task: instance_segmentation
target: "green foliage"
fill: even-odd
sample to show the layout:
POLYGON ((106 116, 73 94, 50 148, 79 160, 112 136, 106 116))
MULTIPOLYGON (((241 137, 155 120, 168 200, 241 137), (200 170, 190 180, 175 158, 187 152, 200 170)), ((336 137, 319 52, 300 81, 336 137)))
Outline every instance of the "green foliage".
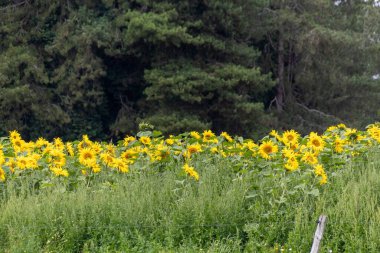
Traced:
POLYGON ((296 128, 305 133, 338 122, 350 123, 356 127, 362 127, 378 119, 379 80, 374 80, 372 76, 378 74, 379 62, 378 50, 380 10, 370 1, 342 1, 338 4, 328 0, 314 1, 275 0, 197 1, 148 1, 144 0, 124 1, 99 0, 95 1, 49 1, 35 0, 13 5, 5 1, 0 3, 0 116, 1 121, 0 132, 6 132, 15 128, 23 132, 24 136, 33 137, 43 135, 49 138, 59 135, 68 138, 78 138, 82 128, 94 137, 118 137, 136 131, 139 122, 145 120, 155 124, 165 132, 210 128, 245 135, 259 135, 269 128, 296 128), (170 127, 166 120, 176 121, 170 127), (273 110, 274 106, 281 110, 273 110))
POLYGON ((90 183, 84 181, 77 183, 74 190, 70 183, 61 178, 57 178, 52 182, 36 186, 33 176, 8 181, 0 186, 1 200, 0 234, 2 238, 0 245, 3 250, 11 252, 39 252, 43 251, 76 252, 138 252, 145 251, 162 252, 198 252, 202 250, 209 252, 275 252, 276 247, 283 248, 288 252, 306 252, 310 249, 316 225, 315 221, 322 213, 328 216, 327 227, 322 241, 323 251, 344 252, 360 251, 371 252, 379 252, 379 246, 376 242, 380 235, 378 210, 380 178, 379 173, 380 164, 378 150, 374 150, 367 157, 363 156, 343 169, 330 173, 328 184, 320 188, 311 187, 310 177, 304 177, 305 173, 288 173, 283 170, 269 167, 257 168, 246 174, 237 174, 233 171, 236 163, 203 155, 194 160, 194 164, 202 176, 200 181, 180 180, 176 163, 167 164, 160 174, 146 174, 143 169, 140 174, 128 175, 119 175, 113 178, 99 176, 90 183))

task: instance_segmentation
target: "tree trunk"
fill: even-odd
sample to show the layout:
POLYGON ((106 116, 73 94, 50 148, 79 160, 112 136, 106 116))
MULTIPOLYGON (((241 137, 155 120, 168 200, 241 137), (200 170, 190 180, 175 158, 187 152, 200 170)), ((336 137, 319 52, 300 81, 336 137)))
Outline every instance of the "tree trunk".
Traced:
POLYGON ((278 47, 278 82, 276 92, 276 107, 279 112, 283 111, 285 97, 284 76, 284 43, 282 35, 282 34, 281 30, 279 34, 278 47))

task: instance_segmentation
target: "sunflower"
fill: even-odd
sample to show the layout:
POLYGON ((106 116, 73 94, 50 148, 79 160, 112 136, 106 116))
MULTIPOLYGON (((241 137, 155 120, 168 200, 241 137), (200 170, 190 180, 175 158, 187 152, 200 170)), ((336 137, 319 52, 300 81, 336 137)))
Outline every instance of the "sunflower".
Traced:
POLYGON ((187 174, 192 177, 196 180, 198 181, 199 179, 199 174, 195 171, 194 167, 189 166, 187 163, 185 164, 184 164, 183 168, 186 173, 187 174))
POLYGON ((92 149, 88 148, 84 148, 79 151, 79 162, 83 165, 90 167, 92 167, 96 162, 96 154, 92 149))
POLYGON ((195 144, 190 145, 187 147, 187 151, 190 155, 196 153, 197 153, 202 151, 201 146, 201 145, 197 143, 195 144))
POLYGON ((122 160, 125 162, 127 162, 127 161, 132 159, 132 160, 137 158, 138 156, 138 152, 137 150, 132 148, 133 149, 129 149, 125 151, 120 155, 122 160))
POLYGON ((68 177, 69 175, 68 171, 65 169, 60 168, 62 167, 50 167, 50 169, 54 174, 55 176, 59 176, 68 177))
POLYGON ((307 152, 304 153, 301 159, 301 161, 302 161, 308 164, 313 165, 318 163, 318 159, 316 154, 312 152, 307 151, 307 152))
POLYGON ((13 131, 11 131, 10 134, 10 138, 11 140, 16 139, 21 139, 21 135, 15 130, 13 131))
POLYGON ((22 170, 26 169, 28 165, 28 161, 27 157, 22 156, 18 156, 16 162, 18 163, 16 163, 18 168, 22 170))
POLYGON ((222 132, 220 135, 223 137, 225 137, 223 138, 229 142, 233 142, 233 140, 231 136, 226 132, 222 132))
POLYGON ((380 127, 373 125, 367 129, 367 131, 371 137, 372 138, 376 140, 378 142, 380 142, 380 127))
POLYGON ((215 134, 210 130, 206 130, 202 133, 203 137, 203 142, 212 142, 212 140, 215 136, 215 134))
POLYGON ((255 141, 249 140, 247 142, 243 144, 243 147, 253 152, 255 152, 255 149, 259 146, 253 142, 255 141))
POLYGON ((171 138, 169 138, 165 140, 166 144, 170 146, 174 144, 175 142, 175 140, 171 138))
POLYGON ((294 130, 289 130, 291 131, 285 131, 282 136, 282 140, 285 145, 293 145, 297 143, 300 136, 301 135, 294 130))
POLYGON ((75 155, 74 150, 72 143, 68 142, 66 144, 66 149, 69 155, 72 157, 75 155))
POLYGON ((362 140, 363 138, 357 130, 358 129, 347 129, 345 132, 345 136, 346 136, 348 140, 354 142, 362 140))
POLYGON ((126 147, 132 142, 136 140, 136 138, 132 136, 126 136, 123 141, 123 145, 126 147))
POLYGON ((0 181, 4 182, 5 181, 6 177, 5 171, 1 168, 0 169, 0 181))
POLYGON ((311 132, 309 136, 309 140, 308 141, 307 146, 312 148, 312 149, 316 151, 320 151, 324 149, 325 143, 325 142, 322 137, 317 134, 318 133, 312 132, 311 132))
POLYGON ((114 162, 114 158, 111 154, 107 153, 102 153, 100 156, 100 158, 106 166, 111 166, 114 162))
POLYGON ((343 150, 343 146, 346 142, 346 141, 339 138, 336 138, 334 141, 334 148, 335 152, 340 153, 342 153, 344 149, 343 150))
POLYGON ((149 145, 151 142, 151 141, 150 137, 145 136, 141 136, 143 137, 140 137, 140 142, 145 145, 149 145))
POLYGON ((65 146, 61 138, 57 137, 59 138, 55 138, 54 141, 54 147, 59 150, 63 151, 65 147, 65 146))
POLYGON ((290 171, 294 171, 298 169, 299 167, 299 163, 296 158, 295 156, 291 157, 287 160, 287 161, 285 165, 286 170, 290 171))
POLYGON ((271 140, 267 141, 264 141, 259 147, 259 154, 265 159, 271 159, 270 154, 275 153, 278 151, 278 146, 274 144, 271 140))
POLYGON ((192 131, 191 133, 190 131, 190 136, 198 140, 201 139, 201 135, 196 131, 192 131))
POLYGON ((282 138, 281 137, 276 130, 273 130, 268 134, 274 137, 279 141, 282 141, 282 138))

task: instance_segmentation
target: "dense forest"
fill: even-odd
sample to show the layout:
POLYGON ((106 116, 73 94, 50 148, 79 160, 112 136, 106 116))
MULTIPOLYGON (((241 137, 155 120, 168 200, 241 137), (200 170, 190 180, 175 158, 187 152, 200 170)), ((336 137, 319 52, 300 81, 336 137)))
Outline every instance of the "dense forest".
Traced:
POLYGON ((23 0, 0 0, 0 135, 17 128, 26 138, 62 136, 66 139, 74 139, 85 133, 94 138, 118 138, 130 133, 137 133, 140 122, 146 122, 165 133, 176 133, 189 130, 213 129, 251 137, 259 136, 270 129, 294 128, 301 132, 320 131, 328 125, 342 122, 354 127, 362 127, 380 119, 380 10, 375 1, 355 0, 338 1, 326 0, 149 0, 23 0))

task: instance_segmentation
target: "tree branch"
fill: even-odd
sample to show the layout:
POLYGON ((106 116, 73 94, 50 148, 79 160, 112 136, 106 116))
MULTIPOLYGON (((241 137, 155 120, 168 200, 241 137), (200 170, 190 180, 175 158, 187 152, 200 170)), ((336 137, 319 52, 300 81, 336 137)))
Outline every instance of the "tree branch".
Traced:
POLYGON ((331 118, 339 122, 343 122, 344 121, 339 118, 333 115, 325 113, 319 110, 315 109, 308 108, 308 107, 303 104, 297 102, 296 104, 305 110, 312 113, 315 113, 327 118, 331 118))
POLYGON ((29 4, 29 0, 24 0, 24 1, 16 3, 15 4, 6 6, 2 8, 0 8, 0 11, 6 11, 10 9, 18 7, 25 4, 29 4))

